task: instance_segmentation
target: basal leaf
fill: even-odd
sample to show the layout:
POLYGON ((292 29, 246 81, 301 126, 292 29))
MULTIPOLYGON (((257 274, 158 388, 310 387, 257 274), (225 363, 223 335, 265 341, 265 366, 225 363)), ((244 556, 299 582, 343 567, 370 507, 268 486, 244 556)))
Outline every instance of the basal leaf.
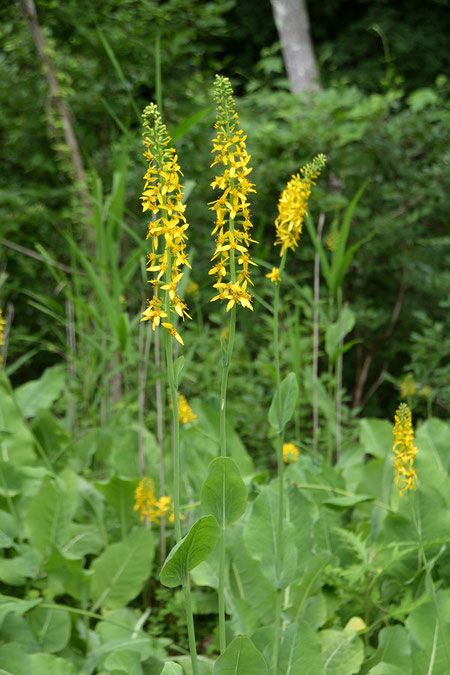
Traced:
POLYGON ((217 660, 213 669, 213 675, 268 675, 269 673, 265 659, 247 636, 241 636, 234 639, 221 656, 217 660))
POLYGON ((287 628, 281 646, 278 663, 277 675, 297 675, 301 673, 308 673, 316 675, 325 675, 324 662, 322 654, 321 644, 316 632, 304 621, 301 618, 298 622, 290 624, 287 628))
POLYGON ((68 644, 71 633, 71 621, 69 613, 62 608, 57 610, 40 607, 37 607, 30 612, 28 618, 28 622, 42 651, 53 653, 61 651, 68 644))
POLYGON ((270 486, 264 487, 253 503, 252 511, 244 529, 244 541, 249 554, 261 563, 261 569, 265 577, 273 584, 274 588, 285 588, 294 580, 297 566, 297 549, 295 543, 295 529, 292 523, 285 520, 283 526, 283 549, 281 559, 281 569, 277 571, 277 562, 279 541, 278 504, 278 490, 274 482, 270 486))
POLYGON ((154 552, 154 541, 152 533, 144 528, 137 528, 127 538, 120 542, 109 546, 93 563, 91 567, 93 574, 91 580, 90 596, 93 602, 92 610, 96 611, 99 607, 110 608, 118 608, 124 606, 138 595, 142 589, 146 580, 150 575, 154 552))

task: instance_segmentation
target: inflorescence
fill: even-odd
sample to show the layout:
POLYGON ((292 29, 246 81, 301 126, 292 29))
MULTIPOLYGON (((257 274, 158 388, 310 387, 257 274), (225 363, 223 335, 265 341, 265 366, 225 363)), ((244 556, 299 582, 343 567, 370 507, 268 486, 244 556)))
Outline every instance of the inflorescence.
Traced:
POLYGON ((393 430, 394 438, 393 450, 395 454, 394 465, 396 472, 395 482, 399 490, 400 498, 405 490, 415 489, 415 483, 417 479, 417 475, 416 471, 413 467, 414 459, 418 451, 414 444, 414 432, 412 426, 411 412, 406 403, 401 403, 395 415, 395 425, 393 430))
POLYGON ((142 198, 143 211, 150 211, 155 217, 148 224, 147 239, 151 238, 152 249, 148 256, 147 270, 155 275, 150 281, 154 288, 154 294, 143 314, 142 321, 151 320, 153 330, 161 324, 183 345, 183 340, 170 320, 170 315, 175 312, 180 318, 191 318, 187 312, 187 305, 179 298, 177 289, 183 274, 182 267, 186 265, 190 267, 185 250, 187 238, 186 232, 188 225, 184 214, 185 206, 182 202, 182 187, 178 178, 182 175, 175 149, 169 146, 170 140, 156 105, 152 103, 143 111, 144 138, 143 143, 146 149, 144 155, 149 165, 144 177, 145 183, 142 198), (160 290, 166 291, 162 300, 160 290))
POLYGON ((211 166, 222 165, 224 169, 221 176, 216 176, 211 185, 223 191, 219 198, 211 203, 211 210, 216 211, 216 220, 212 235, 216 235, 215 242, 216 246, 214 254, 211 260, 214 264, 209 273, 218 277, 214 287, 219 292, 212 300, 227 300, 227 311, 237 304, 252 310, 251 296, 247 289, 248 283, 252 284, 250 277, 249 265, 256 265, 251 261, 248 249, 250 243, 255 241, 250 238, 251 227, 248 194, 255 191, 254 186, 248 179, 251 170, 248 166, 250 157, 246 149, 246 137, 239 127, 239 120, 235 108, 231 85, 228 78, 216 75, 214 99, 217 106, 217 116, 215 124, 217 134, 213 142, 213 151, 215 158, 211 166))
POLYGON ((275 245, 281 245, 280 257, 288 248, 294 249, 298 244, 302 231, 304 219, 307 212, 308 202, 315 179, 318 177, 326 162, 326 158, 324 154, 319 154, 314 158, 312 162, 301 168, 300 172, 292 176, 285 189, 282 193, 278 205, 278 215, 275 221, 276 235, 275 245))

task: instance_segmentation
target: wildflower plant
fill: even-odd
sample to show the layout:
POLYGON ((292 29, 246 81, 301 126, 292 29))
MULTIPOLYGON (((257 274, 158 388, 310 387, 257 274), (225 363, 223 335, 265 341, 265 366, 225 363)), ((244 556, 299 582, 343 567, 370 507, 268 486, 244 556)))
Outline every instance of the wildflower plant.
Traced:
MULTIPOLYGON (((284 430, 289 414, 292 415, 298 394, 298 386, 295 374, 291 373, 281 382, 279 343, 279 316, 280 286, 288 249, 295 250, 299 243, 312 187, 321 170, 325 166, 326 158, 320 153, 312 162, 301 168, 299 172, 291 177, 278 202, 278 215, 275 221, 275 245, 280 247, 281 262, 279 268, 274 267, 271 273, 266 275, 274 285, 273 338, 276 381, 276 389, 269 414, 269 421, 277 433, 278 498, 278 534, 276 568, 277 577, 280 579, 282 575, 283 559, 284 487, 284 463, 289 455, 284 453, 284 430)), ((277 594, 275 625, 275 636, 272 658, 272 666, 275 673, 277 667, 279 654, 282 605, 282 593, 280 587, 277 594)))
MULTIPOLYGON (((180 357, 176 374, 173 359, 173 337, 183 346, 183 340, 175 325, 177 318, 189 317, 186 305, 178 295, 178 287, 183 274, 184 265, 189 266, 186 252, 187 230, 188 226, 184 213, 180 180, 181 173, 175 149, 170 146, 170 139, 157 106, 153 103, 144 109, 143 116, 145 157, 148 162, 143 193, 141 198, 143 211, 150 211, 153 217, 148 224, 147 239, 151 239, 151 251, 148 256, 147 271, 154 273, 150 282, 153 287, 153 296, 142 316, 142 321, 151 321, 153 331, 160 325, 166 329, 165 340, 167 371, 172 406, 174 497, 174 527, 177 546, 182 544, 180 508, 180 442, 177 382, 184 358, 180 357)), ((184 573, 180 579, 184 593, 192 667, 194 674, 198 672, 194 625, 190 595, 190 583, 188 573, 184 573)), ((164 496, 164 510, 169 504, 164 496)), ((160 500, 157 506, 162 516, 160 500)), ((173 554, 174 548, 165 564, 173 554)), ((163 576, 165 566, 161 572, 163 576)))
MULTIPOLYGON (((250 276, 251 267, 256 265, 250 258, 249 248, 252 228, 248 195, 255 192, 253 184, 248 179, 251 170, 249 166, 250 156, 246 149, 246 136, 240 127, 231 85, 228 78, 216 75, 214 94, 217 115, 215 124, 216 136, 213 140, 214 161, 210 167, 223 166, 222 175, 216 175, 211 185, 221 191, 220 196, 209 205, 216 217, 212 234, 215 238, 215 250, 211 261, 213 265, 208 274, 216 276, 214 287, 218 293, 210 301, 226 301, 226 311, 230 313, 228 339, 222 338, 222 365, 220 419, 220 457, 217 461, 224 476, 232 472, 241 492, 246 494, 246 489, 239 474, 239 470, 232 460, 227 458, 226 421, 226 410, 228 375, 233 352, 236 323, 236 309, 239 305, 245 309, 253 310, 251 295, 247 284, 253 285, 250 276)), ((221 655, 226 650, 225 609, 225 576, 226 530, 229 523, 226 511, 223 507, 219 512, 220 537, 218 602, 219 608, 219 638, 221 655)), ((225 502, 226 486, 223 480, 221 500, 225 502)))
POLYGON ((418 451, 414 444, 414 432, 412 426, 411 412, 406 403, 401 403, 395 415, 395 423, 393 432, 394 436, 393 452, 395 453, 394 466, 396 470, 395 482, 399 490, 400 497, 402 497, 404 492, 408 490, 415 490, 417 478, 417 473, 413 466, 415 457, 418 451))

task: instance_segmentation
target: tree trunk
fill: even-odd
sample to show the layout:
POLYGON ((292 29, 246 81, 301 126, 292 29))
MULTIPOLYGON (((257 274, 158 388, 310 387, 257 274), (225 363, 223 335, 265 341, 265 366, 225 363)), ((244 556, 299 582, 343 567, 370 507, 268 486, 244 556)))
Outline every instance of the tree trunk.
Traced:
POLYGON ((280 39, 283 56, 291 90, 294 93, 306 90, 320 90, 320 84, 314 51, 309 30, 309 18, 305 0, 271 0, 272 10, 280 39))
POLYGON ((45 75, 48 83, 51 99, 61 120, 65 141, 70 150, 73 167, 78 190, 86 211, 88 218, 92 218, 92 211, 89 194, 87 189, 85 171, 81 155, 72 124, 69 110, 67 105, 61 95, 60 89, 53 64, 47 50, 44 36, 38 20, 34 0, 20 0, 22 11, 28 23, 38 55, 44 66, 45 75))

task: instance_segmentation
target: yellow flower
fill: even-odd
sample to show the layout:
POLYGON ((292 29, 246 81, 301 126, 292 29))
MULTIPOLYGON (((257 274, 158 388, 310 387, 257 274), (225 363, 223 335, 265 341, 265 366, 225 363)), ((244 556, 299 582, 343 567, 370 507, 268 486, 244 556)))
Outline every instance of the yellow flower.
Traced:
POLYGON ((186 287, 186 294, 188 295, 195 296, 198 294, 199 290, 199 284, 195 281, 191 279, 188 283, 186 287))
MULTIPOLYGON (((6 324, 5 320, 3 318, 2 314, 2 310, 0 307, 0 347, 4 345, 4 328, 6 324)), ((2 367, 3 363, 3 356, 0 352, 0 368, 2 367)))
POLYGON ((403 379, 401 383, 401 398, 406 398, 409 396, 414 396, 416 393, 416 384, 414 379, 414 375, 412 373, 408 373, 403 379))
POLYGON ((155 494, 155 488, 153 479, 149 478, 142 478, 135 491, 135 500, 134 511, 140 511, 140 520, 144 521, 146 517, 151 522, 159 524, 161 518, 168 517, 169 522, 173 522, 173 506, 171 497, 167 496, 162 496, 157 500, 155 494))
POLYGON ((216 235, 215 242, 215 251, 211 260, 214 264, 209 273, 217 276, 217 282, 214 287, 220 291, 212 300, 227 300, 227 312, 237 303, 246 308, 252 309, 251 296, 246 289, 247 283, 251 283, 249 266, 255 264, 250 258, 248 247, 251 242, 250 231, 252 226, 247 198, 250 192, 255 192, 253 184, 247 178, 252 169, 248 167, 250 157, 246 149, 246 137, 239 127, 239 121, 232 95, 232 89, 228 78, 216 75, 214 99, 217 105, 217 116, 215 126, 217 134, 213 141, 214 160, 211 166, 222 165, 224 170, 221 176, 216 176, 211 184, 214 189, 218 188, 223 192, 215 201, 211 202, 211 208, 217 215, 212 235, 216 235))
POLYGON ((283 459, 286 464, 293 463, 297 461, 299 455, 299 451, 297 447, 292 443, 283 443, 283 459))
POLYGON ((304 219, 307 212, 308 201, 310 196, 312 187, 321 170, 325 166, 326 160, 324 154, 320 154, 314 158, 312 162, 301 168, 299 173, 292 176, 285 189, 282 193, 278 205, 278 215, 275 221, 276 235, 275 245, 281 245, 280 257, 282 256, 285 250, 289 248, 294 249, 298 244, 302 231, 304 219))
POLYGON ((326 240, 326 244, 328 248, 330 251, 334 251, 336 248, 340 238, 340 233, 341 232, 337 231, 334 233, 330 231, 328 235, 326 240))
POLYGON ((403 491, 410 489, 415 489, 415 482, 417 479, 417 474, 413 466, 414 459, 418 451, 414 444, 414 432, 412 427, 411 412, 406 403, 401 403, 395 415, 395 423, 393 431, 394 437, 393 451, 395 454, 394 464, 396 471, 396 475, 395 482, 399 490, 400 497, 403 497, 403 491))
POLYGON ((170 140, 160 114, 155 104, 151 104, 145 108, 143 115, 145 156, 148 163, 148 168, 144 176, 145 182, 141 199, 143 211, 150 211, 154 218, 148 222, 147 239, 151 239, 152 249, 148 256, 147 271, 153 273, 153 277, 150 281, 154 288, 154 294, 142 316, 142 321, 151 320, 153 330, 160 325, 169 330, 170 334, 183 344, 182 339, 169 321, 161 322, 162 317, 168 319, 171 313, 175 313, 183 319, 189 317, 186 304, 177 296, 177 289, 183 275, 182 266, 189 266, 185 249, 186 245, 188 224, 184 215, 185 207, 182 201, 182 188, 180 181, 181 172, 175 149, 169 146, 170 140), (164 291, 164 301, 160 294, 160 289, 164 291))
POLYGON ((420 396, 427 398, 431 398, 431 397, 433 393, 432 389, 429 385, 426 385, 422 386, 419 392, 420 396))
POLYGON ((280 273, 279 268, 275 267, 273 267, 271 272, 265 275, 266 278, 270 279, 270 281, 276 285, 281 281, 280 273))
POLYGON ((197 419, 197 415, 193 412, 187 401, 186 397, 184 395, 178 394, 178 411, 179 421, 182 425, 188 423, 197 419))

